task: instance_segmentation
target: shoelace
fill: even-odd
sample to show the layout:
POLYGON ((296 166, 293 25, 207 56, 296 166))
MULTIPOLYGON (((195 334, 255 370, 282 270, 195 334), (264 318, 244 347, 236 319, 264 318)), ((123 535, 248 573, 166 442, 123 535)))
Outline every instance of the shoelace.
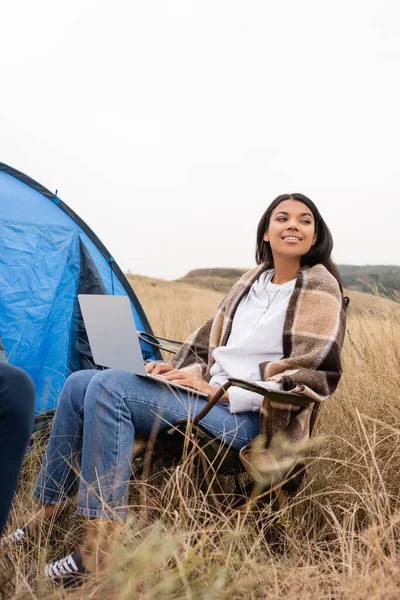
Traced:
POLYGON ((66 557, 57 561, 50 563, 45 566, 44 574, 45 578, 54 579, 60 576, 78 572, 79 570, 71 554, 66 557))
POLYGON ((21 542, 24 538, 26 534, 26 531, 22 529, 19 528, 7 536, 1 538, 0 541, 0 547, 3 547, 8 545, 14 542, 21 542))

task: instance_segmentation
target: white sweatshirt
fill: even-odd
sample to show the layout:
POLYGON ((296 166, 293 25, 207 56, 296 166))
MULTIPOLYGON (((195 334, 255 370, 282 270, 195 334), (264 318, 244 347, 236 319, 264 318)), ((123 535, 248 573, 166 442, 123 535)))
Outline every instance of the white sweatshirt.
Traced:
MULTIPOLYGON (((283 357, 283 328, 290 297, 293 291, 296 279, 281 285, 271 283, 274 271, 270 270, 264 272, 252 286, 249 292, 241 301, 235 313, 230 334, 226 346, 221 346, 212 351, 215 362, 210 372, 211 377, 210 384, 214 386, 219 386, 226 382, 228 377, 233 377, 253 381, 267 389, 281 389, 281 384, 273 382, 260 382, 259 363, 277 361, 283 357)), ((236 387, 228 389, 230 413, 260 410, 263 399, 261 395, 236 387)))

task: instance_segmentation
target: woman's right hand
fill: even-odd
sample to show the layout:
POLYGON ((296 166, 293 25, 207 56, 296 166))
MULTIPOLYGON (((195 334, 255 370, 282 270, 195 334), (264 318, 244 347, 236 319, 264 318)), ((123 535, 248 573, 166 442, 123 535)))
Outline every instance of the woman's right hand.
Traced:
POLYGON ((150 361, 152 362, 147 363, 145 367, 147 373, 150 374, 156 375, 160 375, 169 371, 173 370, 175 367, 170 363, 159 362, 155 361, 150 361))

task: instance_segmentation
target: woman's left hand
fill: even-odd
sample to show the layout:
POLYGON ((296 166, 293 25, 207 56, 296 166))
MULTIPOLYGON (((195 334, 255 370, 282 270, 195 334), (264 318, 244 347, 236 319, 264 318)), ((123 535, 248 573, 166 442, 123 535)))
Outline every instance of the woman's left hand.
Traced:
POLYGON ((163 379, 176 383, 201 392, 205 393, 210 396, 214 394, 217 389, 206 382, 202 378, 195 374, 178 369, 174 369, 162 375, 163 379))

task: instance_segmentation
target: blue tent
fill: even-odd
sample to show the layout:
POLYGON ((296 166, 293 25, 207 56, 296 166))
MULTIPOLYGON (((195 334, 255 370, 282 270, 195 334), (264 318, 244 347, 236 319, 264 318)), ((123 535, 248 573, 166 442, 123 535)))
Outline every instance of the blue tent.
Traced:
MULTIPOLYGON (((36 412, 47 410, 56 406, 65 379, 70 373, 83 368, 93 368, 93 362, 77 300, 77 293, 125 295, 129 297, 137 329, 152 334, 147 318, 133 290, 114 259, 96 235, 59 197, 19 171, 0 162, 0 332, 9 362, 26 370, 34 380, 37 392, 36 412)), ((144 359, 161 359, 159 352, 141 341, 144 359)))

